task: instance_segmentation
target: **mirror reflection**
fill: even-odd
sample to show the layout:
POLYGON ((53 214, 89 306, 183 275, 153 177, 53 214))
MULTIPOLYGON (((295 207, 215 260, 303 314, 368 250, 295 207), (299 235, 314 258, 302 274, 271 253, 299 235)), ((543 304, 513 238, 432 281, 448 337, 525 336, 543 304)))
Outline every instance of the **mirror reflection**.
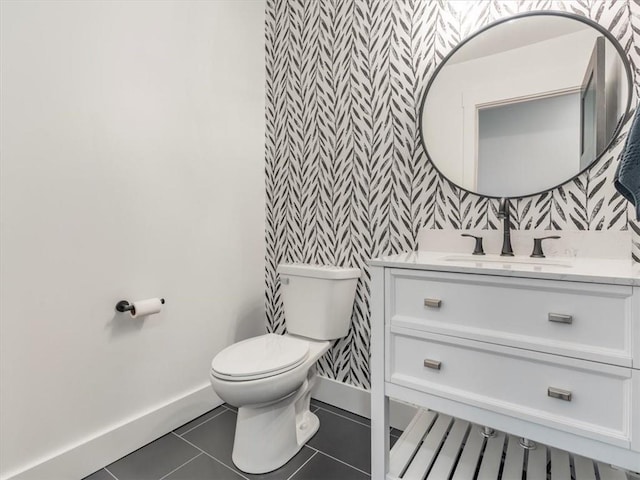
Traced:
POLYGON ((428 154, 440 172, 457 185, 474 192, 494 197, 515 197, 541 192, 569 180, 590 165, 608 146, 616 134, 629 105, 630 79, 627 65, 610 39, 597 29, 573 17, 546 14, 520 17, 492 26, 463 44, 437 72, 425 96, 422 108, 422 135, 428 154))

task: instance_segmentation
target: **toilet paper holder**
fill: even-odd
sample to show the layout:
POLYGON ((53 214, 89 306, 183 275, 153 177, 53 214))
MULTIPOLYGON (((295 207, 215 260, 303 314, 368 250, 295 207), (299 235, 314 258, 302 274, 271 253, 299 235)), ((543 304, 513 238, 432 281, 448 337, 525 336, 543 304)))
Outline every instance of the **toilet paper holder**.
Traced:
MULTIPOLYGON (((135 309, 134 305, 130 303, 126 300, 122 300, 117 303, 115 308, 117 311, 122 313, 132 311, 135 315, 135 309)), ((166 304, 164 298, 161 298, 160 300, 162 304, 166 304)))

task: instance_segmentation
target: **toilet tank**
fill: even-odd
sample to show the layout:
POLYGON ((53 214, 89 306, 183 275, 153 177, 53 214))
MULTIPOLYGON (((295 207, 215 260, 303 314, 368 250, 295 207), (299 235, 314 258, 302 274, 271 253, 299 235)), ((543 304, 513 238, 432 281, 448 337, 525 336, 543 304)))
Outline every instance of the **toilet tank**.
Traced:
POLYGON ((340 338, 347 335, 354 301, 357 282, 360 275, 360 269, 350 268, 304 264, 283 264, 278 267, 281 285, 281 293, 284 307, 285 321, 288 333, 318 340, 328 340, 340 338))

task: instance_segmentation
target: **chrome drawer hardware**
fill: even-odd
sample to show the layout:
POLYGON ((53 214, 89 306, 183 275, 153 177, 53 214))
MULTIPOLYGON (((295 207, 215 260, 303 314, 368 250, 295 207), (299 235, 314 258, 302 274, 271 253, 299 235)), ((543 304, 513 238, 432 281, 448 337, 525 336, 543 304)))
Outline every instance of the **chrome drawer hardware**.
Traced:
POLYGON ((442 303, 440 299, 425 298, 424 301, 424 306, 432 308, 440 308, 442 303))
POLYGON ((441 369, 441 362, 439 361, 429 359, 425 359, 423 363, 424 367, 428 367, 429 368, 439 370, 441 369))
POLYGON ((573 319, 572 315, 561 314, 555 313, 549 313, 548 316, 548 320, 551 322, 568 324, 572 324, 573 319))
POLYGON ((572 399, 572 392, 565 390, 552 387, 548 387, 548 396, 554 398, 570 402, 572 399))

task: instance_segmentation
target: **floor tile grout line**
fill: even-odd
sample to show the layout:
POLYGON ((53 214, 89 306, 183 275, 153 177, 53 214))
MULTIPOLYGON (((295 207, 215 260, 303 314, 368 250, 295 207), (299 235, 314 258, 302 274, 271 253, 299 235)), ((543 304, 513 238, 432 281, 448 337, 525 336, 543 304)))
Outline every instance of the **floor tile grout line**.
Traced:
POLYGON ((370 477, 371 474, 360 469, 346 462, 315 448, 309 446, 309 448, 330 458, 341 463, 350 467, 370 477))
MULTIPOLYGON (((187 430, 179 434, 175 430, 170 432, 181 440, 197 449, 199 453, 184 463, 163 476, 159 480, 164 479, 181 468, 194 460, 204 454, 218 463, 237 474, 241 478, 248 480, 241 472, 212 455, 183 437, 183 436, 223 414, 228 411, 236 414, 238 412, 223 404, 215 408, 223 407, 220 412, 187 430)), ((310 446, 306 444, 313 453, 310 457, 287 478, 287 480, 294 480, 295 475, 319 453, 366 475, 370 477, 370 474, 363 470, 318 449, 310 446)), ((318 405, 312 405, 314 412, 323 411, 365 427, 371 428, 369 425, 318 405)), ((102 467, 114 480, 120 480, 106 467, 102 467)), ((391 437, 395 435, 390 432, 391 437)))
POLYGON ((201 452, 232 471, 237 474, 242 478, 246 480, 250 480, 236 470, 217 458, 202 449, 195 444, 182 437, 181 437, 173 432, 171 433, 173 433, 179 438, 195 448, 196 448, 201 452))
POLYGON ((342 415, 331 410, 326 409, 322 407, 318 406, 318 409, 326 412, 331 413, 342 418, 349 420, 357 424, 370 428, 370 425, 367 425, 367 424, 348 417, 344 415, 342 415))
MULTIPOLYGON (((198 424, 184 432, 180 433, 176 433, 176 435, 180 436, 184 435, 216 418, 222 414, 223 414, 230 410, 225 407, 224 406, 224 410, 198 424)), ((182 427, 178 427, 178 429, 180 428, 182 427)))
POLYGON ((120 480, 114 475, 116 474, 113 474, 110 470, 109 471, 107 467, 103 467, 104 470, 116 480, 120 480))
POLYGON ((292 480, 295 475, 308 463, 316 456, 318 452, 316 451, 314 451, 312 455, 297 469, 286 479, 288 480, 292 480))
POLYGON ((200 452, 192 458, 181 465, 177 467, 160 478, 159 480, 163 480, 164 479, 178 470, 184 466, 195 460, 197 458, 204 454, 200 452))

